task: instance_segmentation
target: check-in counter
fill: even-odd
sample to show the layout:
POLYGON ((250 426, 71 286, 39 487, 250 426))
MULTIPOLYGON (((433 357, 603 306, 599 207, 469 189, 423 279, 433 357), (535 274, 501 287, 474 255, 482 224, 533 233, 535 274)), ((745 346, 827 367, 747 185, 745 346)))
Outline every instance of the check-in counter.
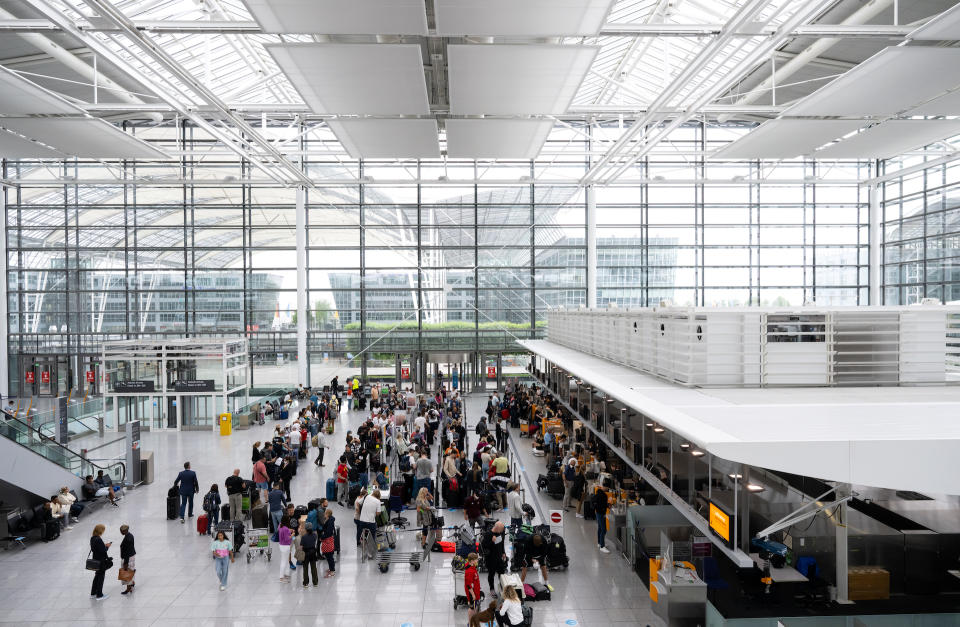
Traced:
POLYGON ((689 568, 675 566, 670 569, 659 568, 656 581, 651 584, 651 596, 653 612, 671 627, 703 626, 705 620, 707 596, 707 585, 698 576, 691 564, 689 568))

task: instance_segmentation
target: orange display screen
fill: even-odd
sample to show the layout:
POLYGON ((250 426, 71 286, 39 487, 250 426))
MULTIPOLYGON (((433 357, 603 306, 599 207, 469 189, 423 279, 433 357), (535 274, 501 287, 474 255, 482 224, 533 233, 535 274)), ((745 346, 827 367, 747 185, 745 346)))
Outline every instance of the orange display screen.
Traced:
POLYGON ((728 514, 712 503, 709 504, 709 520, 710 528, 716 532, 723 539, 728 542, 730 541, 730 518, 728 514))

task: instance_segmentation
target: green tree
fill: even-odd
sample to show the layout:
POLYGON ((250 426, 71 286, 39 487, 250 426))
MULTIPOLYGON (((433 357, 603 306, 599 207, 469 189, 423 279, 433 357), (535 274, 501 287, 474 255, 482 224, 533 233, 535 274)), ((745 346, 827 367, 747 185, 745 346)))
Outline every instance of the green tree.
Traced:
POLYGON ((332 316, 333 310, 333 306, 328 300, 319 300, 315 302, 313 315, 316 326, 321 329, 326 328, 332 316))

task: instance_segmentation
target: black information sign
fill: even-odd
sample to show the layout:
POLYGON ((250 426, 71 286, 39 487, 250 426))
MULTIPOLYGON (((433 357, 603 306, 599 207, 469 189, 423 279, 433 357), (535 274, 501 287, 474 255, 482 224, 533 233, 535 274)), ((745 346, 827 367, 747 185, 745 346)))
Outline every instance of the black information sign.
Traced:
POLYGON ((114 392, 119 393, 151 393, 155 391, 155 386, 153 381, 145 380, 130 380, 126 381, 118 381, 114 383, 114 392))
POLYGON ((211 392, 215 391, 215 384, 214 380, 176 380, 173 385, 176 392, 211 392))
POLYGON ((58 441, 62 444, 66 444, 69 438, 67 412, 67 397, 58 397, 58 420, 59 424, 58 435, 58 441))
POLYGON ((140 421, 134 421, 130 423, 131 427, 131 441, 136 448, 136 444, 140 441, 140 421))

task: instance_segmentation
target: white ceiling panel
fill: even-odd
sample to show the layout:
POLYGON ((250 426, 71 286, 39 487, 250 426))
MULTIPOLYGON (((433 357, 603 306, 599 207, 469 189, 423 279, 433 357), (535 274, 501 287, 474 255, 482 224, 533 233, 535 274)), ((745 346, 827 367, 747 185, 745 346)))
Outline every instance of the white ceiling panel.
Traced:
POLYGON ((448 56, 451 109, 454 114, 490 114, 499 115, 532 114, 562 114, 566 111, 597 54, 598 48, 590 46, 532 45, 449 45, 448 56))
POLYGON ((960 134, 960 120, 889 120, 830 146, 816 153, 817 159, 831 159, 882 158, 900 154, 955 135, 960 134))
POLYGON ((934 99, 910 111, 908 115, 915 116, 923 115, 932 116, 956 116, 960 117, 960 89, 954 91, 934 99))
POLYGON ((437 28, 439 34, 445 36, 479 35, 496 36, 550 36, 571 35, 594 36, 598 34, 613 4, 613 0, 435 0, 437 28))
POLYGON ((768 121, 713 154, 709 159, 788 159, 813 153, 816 148, 855 130, 864 124, 859 121, 835 120, 800 120, 778 119, 768 121))
POLYGON ((924 40, 951 41, 960 40, 960 4, 957 4, 930 20, 923 26, 912 32, 907 38, 917 40, 924 40))
POLYGON ((269 33, 364 34, 428 35, 424 0, 243 0, 255 20, 269 33))
POLYGON ((38 158, 63 159, 64 156, 53 150, 31 141, 0 129, 0 158, 13 159, 38 158))
POLYGON ((0 114, 9 115, 54 114, 61 114, 84 115, 83 111, 65 100, 30 81, 4 68, 0 68, 0 114))
POLYGON ((538 155, 554 123, 549 120, 468 119, 451 119, 446 122, 447 142, 447 156, 453 158, 492 159, 533 159, 538 155))
POLYGON ((429 114, 429 105, 420 46, 416 44, 305 44, 279 44, 266 46, 288 78, 314 112, 324 114, 387 115, 404 114, 429 114))
POLYGON ((167 159, 168 156, 146 143, 124 132, 106 121, 89 118, 0 118, 0 126, 53 147, 66 155, 84 158, 123 159, 167 159))
POLYGON ((410 119, 353 119, 351 120, 332 120, 327 123, 352 158, 372 159, 417 158, 436 158, 440 156, 437 124, 435 120, 410 119))
POLYGON ((932 47, 889 47, 876 54, 840 77, 787 109, 783 115, 790 116, 883 116, 897 114, 960 85, 960 49, 932 47))

